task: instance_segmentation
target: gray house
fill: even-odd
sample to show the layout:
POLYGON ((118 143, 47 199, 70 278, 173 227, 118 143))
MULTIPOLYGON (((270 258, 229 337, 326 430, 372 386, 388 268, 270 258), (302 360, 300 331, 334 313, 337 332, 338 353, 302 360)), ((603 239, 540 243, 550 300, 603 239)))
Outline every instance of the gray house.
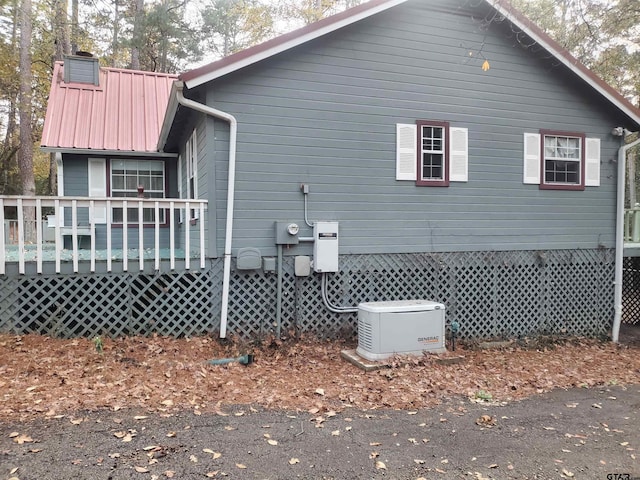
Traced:
MULTIPOLYGON (((165 161, 166 190, 179 200, 207 201, 196 208, 186 204, 164 226, 187 247, 196 245, 205 253, 199 264, 167 268, 163 257, 134 275, 126 269, 84 272, 87 279, 99 277, 113 286, 117 275, 128 275, 135 312, 121 310, 117 315, 148 323, 146 330, 119 319, 117 333, 122 331, 188 334, 209 331, 250 336, 296 330, 331 336, 354 330, 359 302, 426 298, 446 304, 447 320, 458 322, 462 338, 533 335, 539 333, 604 334, 619 325, 623 239, 625 132, 640 130, 640 112, 502 0, 373 0, 352 9, 182 75, 172 83, 154 154, 165 161)), ((113 305, 91 311, 107 317, 103 329, 114 318, 113 305)), ((89 282, 97 299, 101 282, 89 282)), ((80 167, 81 157, 70 157, 80 167)))

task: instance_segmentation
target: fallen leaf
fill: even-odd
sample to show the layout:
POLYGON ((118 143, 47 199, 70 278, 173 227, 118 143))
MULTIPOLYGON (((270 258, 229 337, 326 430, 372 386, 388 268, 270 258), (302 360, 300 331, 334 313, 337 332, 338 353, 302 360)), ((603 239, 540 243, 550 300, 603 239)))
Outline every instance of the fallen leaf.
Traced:
POLYGON ((414 459, 414 462, 417 464, 421 465, 425 463, 425 461, 420 459, 414 459))
POLYGON ((325 394, 325 393, 324 389, 320 388, 317 388, 315 391, 315 393, 321 396, 324 396, 325 394))
POLYGON ((563 468, 562 471, 563 475, 570 478, 574 477, 574 474, 571 472, 563 468))
POLYGON ((134 420, 142 420, 148 418, 148 416, 138 415, 140 416, 134 416, 134 420))
POLYGON ((196 463, 198 462, 198 458, 194 455, 190 455, 190 457, 189 457, 191 462, 196 463))
POLYGON ((213 477, 217 476, 218 472, 219 471, 216 471, 206 472, 205 476, 209 478, 213 478, 213 477))
POLYGON ((490 427, 495 426, 496 424, 496 417, 488 415, 485 414, 476 419, 476 424, 481 426, 490 427))
POLYGON ((25 443, 31 443, 34 441, 30 436, 23 434, 21 434, 13 438, 13 441, 21 445, 25 443))
POLYGON ((161 404, 167 406, 173 406, 174 404, 173 400, 169 399, 162 401, 161 404))
POLYGON ((146 468, 141 466, 135 466, 134 469, 139 473, 146 473, 150 471, 146 468))
POLYGON ((340 434, 340 430, 335 430, 331 432, 331 435, 334 436, 339 436, 340 434))
POLYGON ((288 463, 291 465, 294 465, 299 463, 299 459, 297 458, 291 458, 288 463))
POLYGON ((387 468, 384 462, 378 460, 375 464, 375 468, 378 470, 382 469, 386 470, 387 468))
POLYGON ((175 472, 170 470, 168 470, 164 472, 165 476, 169 478, 173 478, 175 476, 175 472))
POLYGON ((213 459, 215 460, 221 457, 222 455, 222 454, 218 452, 214 452, 213 455, 213 459))
POLYGON ((156 445, 153 445, 149 446, 143 447, 143 450, 146 451, 156 450, 156 449, 160 448, 160 447, 156 445))
POLYGON ((165 435, 170 438, 176 437, 176 432, 172 431, 169 432, 165 435))
POLYGON ((271 439, 267 440, 267 442, 269 445, 275 446, 278 445, 278 441, 271 439))
POLYGON ((372 446, 380 446, 383 445, 379 442, 370 442, 369 445, 372 446))
POLYGON ((236 463, 236 467, 240 469, 246 469, 247 467, 243 464, 236 463))

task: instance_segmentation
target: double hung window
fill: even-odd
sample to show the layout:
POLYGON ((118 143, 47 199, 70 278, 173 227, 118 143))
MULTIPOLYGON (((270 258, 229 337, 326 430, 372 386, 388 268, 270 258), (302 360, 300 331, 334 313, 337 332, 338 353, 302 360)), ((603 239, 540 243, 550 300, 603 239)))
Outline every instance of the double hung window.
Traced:
MULTIPOLYGON (((165 198, 165 166, 162 160, 127 160, 110 160, 110 174, 111 196, 118 197, 137 198, 141 196, 145 198, 165 198)), ((155 223, 155 218, 154 208, 144 208, 143 213, 142 223, 155 223)), ((127 223, 138 223, 138 206, 127 209, 127 223)), ((113 223, 123 223, 123 208, 113 208, 113 223)), ((160 210, 160 222, 164 224, 164 210, 160 210)))

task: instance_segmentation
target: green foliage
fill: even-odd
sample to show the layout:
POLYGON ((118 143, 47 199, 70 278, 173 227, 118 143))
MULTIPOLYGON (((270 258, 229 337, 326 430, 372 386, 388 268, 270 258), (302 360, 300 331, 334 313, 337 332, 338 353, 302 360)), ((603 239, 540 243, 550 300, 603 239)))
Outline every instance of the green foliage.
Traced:
POLYGON ((257 44, 274 34, 274 9, 268 5, 263 4, 256 0, 210 0, 201 12, 202 30, 205 48, 212 51, 218 56, 223 57, 257 44))
POLYGON ((300 21, 304 24, 309 24, 348 8, 355 6, 363 2, 363 0, 283 0, 278 2, 280 15, 285 18, 292 21, 300 21))
POLYGON ((103 339, 99 336, 97 336, 92 339, 96 350, 101 355, 104 351, 104 344, 103 339))
POLYGON ((617 0, 606 2, 595 0, 583 0, 579 2, 571 0, 513 0, 513 4, 583 63, 626 97, 637 104, 640 93, 640 31, 637 27, 640 23, 640 11, 636 0, 617 0))

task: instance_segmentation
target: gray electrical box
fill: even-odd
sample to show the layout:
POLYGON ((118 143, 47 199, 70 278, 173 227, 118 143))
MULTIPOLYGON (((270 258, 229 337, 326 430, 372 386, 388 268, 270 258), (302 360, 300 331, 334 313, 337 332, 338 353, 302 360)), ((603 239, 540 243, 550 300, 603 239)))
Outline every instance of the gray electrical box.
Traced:
POLYGON ((237 255, 237 259, 236 265, 238 270, 254 270, 262 268, 262 258, 260 250, 256 248, 248 247, 239 249, 237 255))
POLYGON ((323 273, 326 272, 339 272, 339 267, 338 257, 339 255, 338 228, 338 222, 328 221, 320 221, 314 223, 313 267, 315 272, 323 273))
POLYGON ((299 230, 299 226, 293 222, 287 222, 277 221, 275 223, 276 245, 291 245, 298 244, 299 242, 298 234, 299 230))

